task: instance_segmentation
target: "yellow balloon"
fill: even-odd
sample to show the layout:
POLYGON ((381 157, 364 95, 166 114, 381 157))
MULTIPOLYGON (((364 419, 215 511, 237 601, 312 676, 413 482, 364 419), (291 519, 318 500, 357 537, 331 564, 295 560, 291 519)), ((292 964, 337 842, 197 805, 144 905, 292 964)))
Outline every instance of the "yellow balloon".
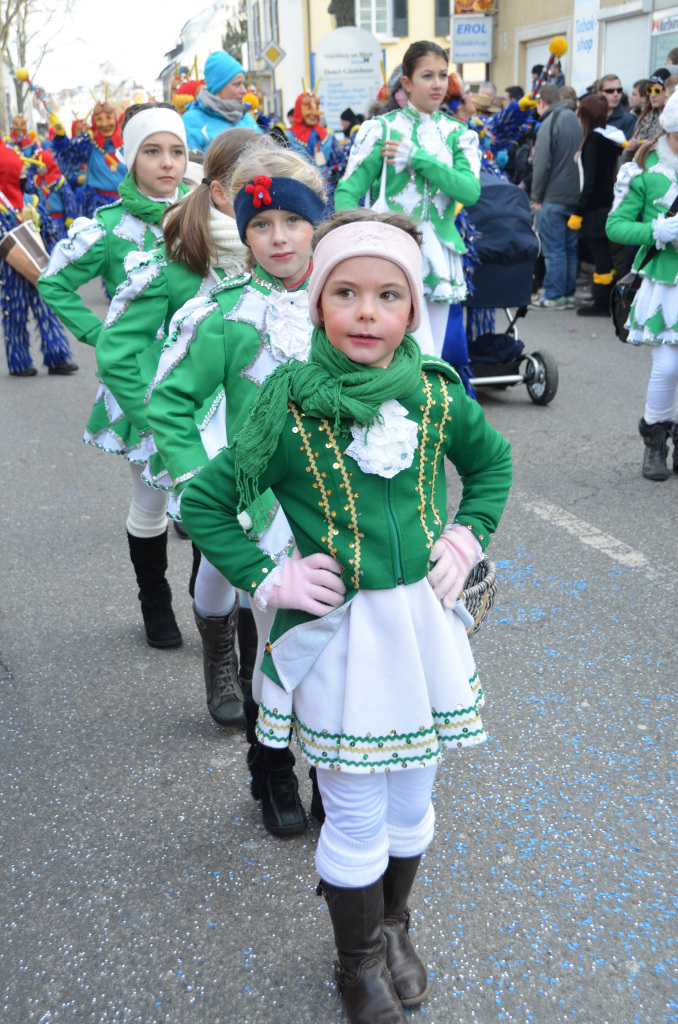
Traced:
POLYGON ((15 76, 18 81, 22 82, 26 82, 29 78, 29 74, 27 68, 17 68, 15 72, 15 76))

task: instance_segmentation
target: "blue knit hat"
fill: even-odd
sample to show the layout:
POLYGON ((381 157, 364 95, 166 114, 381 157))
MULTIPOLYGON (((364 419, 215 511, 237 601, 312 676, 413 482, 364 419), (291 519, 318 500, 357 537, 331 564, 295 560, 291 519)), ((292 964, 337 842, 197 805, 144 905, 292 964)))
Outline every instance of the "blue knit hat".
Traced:
POLYGON ((210 54, 205 63, 204 71, 206 88, 211 94, 215 95, 237 75, 244 72, 242 65, 233 57, 224 51, 217 51, 210 54))

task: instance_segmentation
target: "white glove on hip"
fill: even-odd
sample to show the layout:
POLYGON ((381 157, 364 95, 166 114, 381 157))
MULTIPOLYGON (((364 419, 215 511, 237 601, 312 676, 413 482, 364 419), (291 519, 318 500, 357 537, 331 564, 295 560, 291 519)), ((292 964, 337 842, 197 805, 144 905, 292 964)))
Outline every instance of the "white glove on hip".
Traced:
POLYGON ((463 588, 466 578, 473 567, 482 558, 482 549, 472 532, 466 527, 459 525, 446 528, 433 546, 431 557, 436 563, 428 573, 427 578, 432 587, 436 596, 446 608, 453 608, 463 588))
POLYGON ((653 222, 653 234, 658 246, 663 247, 667 244, 674 242, 678 239, 678 216, 673 216, 666 218, 659 218, 653 222))
POLYGON ((333 609, 342 605, 346 587, 340 576, 341 568, 338 562, 328 554, 318 553, 302 558, 295 547, 292 557, 286 558, 276 571, 283 568, 279 578, 275 580, 274 585, 267 589, 266 598, 268 607, 277 608, 299 609, 316 616, 322 616, 333 609))

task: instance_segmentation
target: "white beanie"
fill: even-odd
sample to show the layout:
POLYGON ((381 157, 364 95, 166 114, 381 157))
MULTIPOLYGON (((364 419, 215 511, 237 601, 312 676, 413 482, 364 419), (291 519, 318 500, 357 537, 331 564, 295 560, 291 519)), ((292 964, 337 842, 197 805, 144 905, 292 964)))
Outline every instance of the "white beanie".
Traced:
POLYGON ((674 92, 667 101, 660 115, 659 120, 662 127, 667 133, 678 132, 678 92, 674 92))
POLYGON ((183 146, 186 162, 188 162, 188 151, 185 127, 181 116, 176 110, 165 107, 158 107, 143 110, 132 116, 123 129, 123 145, 124 161, 129 172, 133 173, 134 164, 140 147, 148 137, 157 133, 166 132, 175 135, 183 146))

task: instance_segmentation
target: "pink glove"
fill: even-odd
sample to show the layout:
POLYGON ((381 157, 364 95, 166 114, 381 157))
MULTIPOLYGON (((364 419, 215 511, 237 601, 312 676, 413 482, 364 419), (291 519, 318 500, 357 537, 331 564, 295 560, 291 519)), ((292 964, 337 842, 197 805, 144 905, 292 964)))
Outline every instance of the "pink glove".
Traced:
POLYGON ((316 616, 322 616, 333 609, 342 605, 346 587, 340 576, 341 569, 337 561, 328 554, 318 553, 302 558, 296 548, 291 558, 286 558, 282 564, 282 572, 279 578, 266 594, 267 606, 274 608, 286 608, 302 610, 316 616))
POLYGON ((457 525, 445 529, 433 546, 431 557, 436 563, 426 576, 436 596, 446 608, 453 608, 469 573, 482 555, 482 550, 474 535, 467 527, 457 525))

